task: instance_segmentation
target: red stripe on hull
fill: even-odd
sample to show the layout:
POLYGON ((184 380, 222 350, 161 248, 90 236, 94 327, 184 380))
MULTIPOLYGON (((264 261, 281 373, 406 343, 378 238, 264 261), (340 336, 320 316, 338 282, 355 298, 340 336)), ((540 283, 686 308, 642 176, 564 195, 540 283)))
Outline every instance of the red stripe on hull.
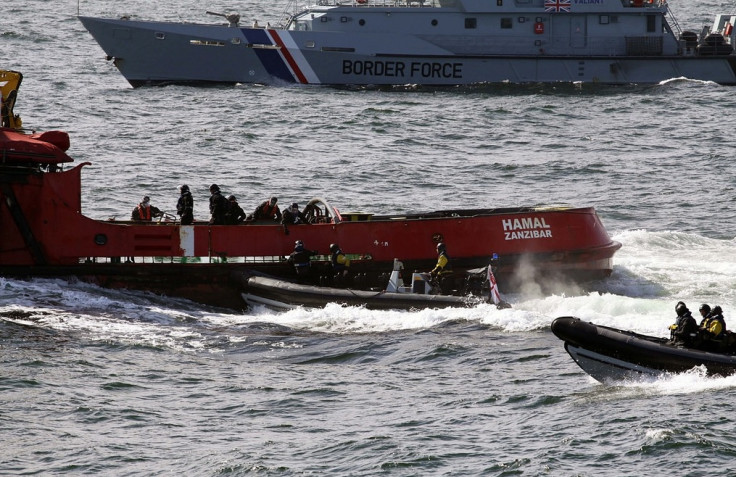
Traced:
POLYGON ((268 30, 269 33, 280 48, 281 53, 291 68, 300 83, 304 84, 308 83, 307 79, 301 71, 298 65, 280 37, 276 30, 268 30))

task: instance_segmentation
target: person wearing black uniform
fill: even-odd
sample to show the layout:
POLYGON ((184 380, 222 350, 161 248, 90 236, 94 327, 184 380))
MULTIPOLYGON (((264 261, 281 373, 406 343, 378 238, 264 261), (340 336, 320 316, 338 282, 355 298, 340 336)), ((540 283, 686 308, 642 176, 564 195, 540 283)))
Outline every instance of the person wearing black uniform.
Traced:
POLYGON ((308 250, 304 248, 303 240, 296 240, 294 250, 290 255, 287 260, 294 268, 297 275, 300 279, 306 279, 311 273, 311 257, 319 253, 316 251, 308 250))
POLYGON ((298 203, 293 203, 290 208, 284 210, 282 217, 282 224, 287 225, 291 225, 308 224, 307 220, 303 213, 299 209, 298 203))
POLYGON ((289 231, 288 226, 292 225, 309 224, 304 214, 300 211, 297 203, 293 203, 290 208, 288 208, 283 211, 282 220, 281 222, 284 228, 285 235, 289 235, 289 231))
POLYGON ((212 184, 209 189, 211 195, 209 204, 211 217, 209 223, 211 225, 225 225, 225 214, 228 208, 227 200, 221 194, 219 186, 215 184, 212 184))
POLYGON ((189 225, 193 223, 193 198, 188 185, 181 185, 179 188, 180 196, 177 202, 177 213, 181 218, 181 225, 189 225))
POLYGON ((230 194, 227 198, 228 206, 227 210, 225 214, 225 223, 229 225, 234 225, 242 223, 245 219, 246 215, 242 208, 239 205, 235 196, 230 194))
POLYGON ((671 340, 676 344, 682 345, 690 347, 696 345, 698 340, 698 325, 686 305, 681 301, 676 304, 676 308, 675 308, 677 315, 676 322, 670 326, 671 334, 671 340))

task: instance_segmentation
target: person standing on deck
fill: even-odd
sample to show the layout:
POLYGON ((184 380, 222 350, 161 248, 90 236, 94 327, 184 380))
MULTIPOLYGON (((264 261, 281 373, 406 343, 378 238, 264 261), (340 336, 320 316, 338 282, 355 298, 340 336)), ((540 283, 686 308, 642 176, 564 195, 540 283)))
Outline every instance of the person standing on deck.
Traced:
POLYGON ((211 194, 210 199, 210 211, 211 217, 209 223, 211 225, 225 225, 225 213, 227 212, 228 206, 227 200, 223 197, 217 184, 212 184, 209 189, 211 194))
POLYGON ((181 225, 189 225, 193 223, 193 198, 187 184, 179 186, 180 196, 177 202, 177 213, 181 218, 181 225))
POLYGON ((239 205, 235 196, 230 194, 227 199, 228 203, 228 208, 225 214, 225 223, 229 225, 234 225, 242 223, 245 219, 246 215, 242 208, 239 205))

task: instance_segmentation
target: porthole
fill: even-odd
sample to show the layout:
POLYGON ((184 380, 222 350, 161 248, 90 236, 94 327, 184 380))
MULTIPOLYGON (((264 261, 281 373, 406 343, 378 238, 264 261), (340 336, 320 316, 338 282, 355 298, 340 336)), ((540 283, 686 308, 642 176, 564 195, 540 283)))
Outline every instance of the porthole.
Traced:
POLYGON ((94 240, 95 244, 100 245, 106 245, 107 241, 108 240, 106 235, 104 234, 97 234, 94 236, 94 240))
POLYGON ((433 26, 437 26, 438 25, 438 21, 435 19, 434 18, 431 22, 432 27, 433 26))
POLYGON ((364 26, 365 25, 365 21, 364 19, 360 19, 358 23, 359 23, 360 26, 364 26))

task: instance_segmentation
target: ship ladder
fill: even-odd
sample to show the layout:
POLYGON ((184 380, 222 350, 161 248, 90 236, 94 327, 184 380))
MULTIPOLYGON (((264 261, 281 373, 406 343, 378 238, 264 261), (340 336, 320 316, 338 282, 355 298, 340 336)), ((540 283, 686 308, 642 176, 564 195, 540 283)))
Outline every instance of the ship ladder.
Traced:
POLYGON ((46 261, 42 251, 40 245, 35 238, 31 229, 17 201, 17 199, 12 189, 8 183, 2 183, 0 189, 5 197, 5 202, 31 254, 36 265, 45 265, 46 261))

